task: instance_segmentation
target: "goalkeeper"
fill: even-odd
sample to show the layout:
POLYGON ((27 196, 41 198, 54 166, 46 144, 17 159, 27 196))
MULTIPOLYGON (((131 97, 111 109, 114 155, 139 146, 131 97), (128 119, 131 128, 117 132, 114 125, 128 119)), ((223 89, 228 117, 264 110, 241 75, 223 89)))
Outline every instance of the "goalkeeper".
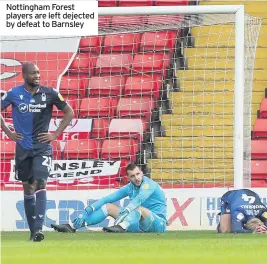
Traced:
POLYGON ((262 233, 267 234, 267 210, 266 206, 262 203, 259 196, 254 192, 250 190, 246 189, 242 189, 236 190, 229 191, 222 196, 221 201, 221 213, 220 222, 217 229, 218 233, 262 233))
POLYGON ((129 164, 126 169, 128 180, 129 178, 130 183, 111 194, 102 198, 86 208, 78 217, 73 220, 72 224, 52 225, 50 226, 59 232, 65 232, 74 233, 78 229, 87 224, 88 226, 97 224, 104 220, 108 216, 114 217, 115 221, 114 226, 108 227, 104 227, 103 230, 107 232, 114 232, 118 233, 125 232, 165 232, 167 223, 166 216, 166 199, 164 193, 159 184, 144 175, 138 166, 134 164, 129 164), (131 201, 125 208, 121 208, 113 203, 129 195, 131 201))

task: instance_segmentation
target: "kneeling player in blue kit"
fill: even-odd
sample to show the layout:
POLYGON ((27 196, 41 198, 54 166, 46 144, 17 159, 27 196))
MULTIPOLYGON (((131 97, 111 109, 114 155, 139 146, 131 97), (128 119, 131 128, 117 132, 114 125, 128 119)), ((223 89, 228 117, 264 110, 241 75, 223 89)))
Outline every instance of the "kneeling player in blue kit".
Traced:
POLYGON ((254 192, 250 190, 246 189, 241 189, 239 190, 235 190, 229 191, 222 196, 221 201, 221 216, 220 223, 218 227, 217 231, 221 233, 262 233, 267 234, 267 210, 266 206, 262 203, 259 196, 254 192))
POLYGON ((111 194, 102 198, 86 208, 76 219, 74 219, 72 224, 51 225, 52 228, 59 232, 67 232, 74 233, 78 229, 87 224, 88 226, 97 224, 104 220, 108 216, 112 216, 115 220, 114 226, 108 227, 104 227, 103 230, 107 232, 165 232, 167 223, 166 216, 166 199, 163 191, 159 184, 144 175, 138 166, 134 164, 129 164, 126 169, 127 175, 130 183, 111 194), (125 208, 121 208, 113 203, 127 197, 128 195, 130 199, 130 203, 125 208))

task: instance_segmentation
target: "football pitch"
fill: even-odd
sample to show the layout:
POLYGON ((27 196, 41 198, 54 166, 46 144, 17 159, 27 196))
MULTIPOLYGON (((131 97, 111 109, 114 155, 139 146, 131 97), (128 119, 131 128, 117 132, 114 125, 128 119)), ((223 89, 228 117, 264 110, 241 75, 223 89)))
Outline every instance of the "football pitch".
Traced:
POLYGON ((219 234, 209 231, 183 231, 181 232, 167 232, 163 234, 132 234, 126 233, 120 234, 97 232, 82 232, 74 234, 67 234, 52 232, 45 232, 45 240, 40 243, 27 242, 28 233, 24 232, 2 232, 1 235, 2 264, 12 263, 23 264, 35 263, 36 264, 64 264, 73 263, 100 264, 104 263, 111 264, 115 263, 156 264, 239 264, 267 264, 267 235, 239 234, 219 234))

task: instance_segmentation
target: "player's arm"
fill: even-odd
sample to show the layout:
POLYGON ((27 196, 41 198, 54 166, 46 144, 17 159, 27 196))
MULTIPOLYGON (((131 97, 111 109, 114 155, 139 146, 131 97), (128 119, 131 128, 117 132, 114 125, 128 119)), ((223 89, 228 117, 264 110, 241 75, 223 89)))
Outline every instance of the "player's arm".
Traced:
POLYGON ((230 205, 228 199, 228 195, 229 197, 230 192, 227 192, 226 194, 221 197, 221 201, 220 206, 221 211, 219 215, 220 215, 220 223, 217 230, 220 233, 231 233, 231 220, 230 205))
POLYGON ((252 231, 244 228, 244 223, 246 219, 246 218, 244 214, 238 211, 234 211, 232 215, 232 233, 252 233, 252 231))
MULTIPOLYGON (((11 140, 18 141, 23 139, 23 137, 21 134, 14 132, 11 131, 7 125, 2 115, 3 114, 0 114, 1 126, 1 128, 5 133, 11 140)), ((11 104, 12 104, 12 100, 13 96, 12 94, 12 90, 10 90, 3 95, 1 99, 1 111, 5 109, 11 104)))
POLYGON ((125 209, 130 212, 141 206, 154 192, 155 190, 154 186, 151 185, 153 184, 144 183, 140 188, 139 194, 129 203, 125 209))
POLYGON ((39 141, 43 143, 50 142, 56 140, 59 135, 64 131, 69 124, 72 119, 73 119, 74 113, 72 108, 71 107, 64 99, 61 95, 61 94, 53 90, 53 104, 57 106, 56 107, 64 113, 63 119, 61 121, 59 126, 56 131, 52 134, 48 133, 40 133, 38 136, 39 141))

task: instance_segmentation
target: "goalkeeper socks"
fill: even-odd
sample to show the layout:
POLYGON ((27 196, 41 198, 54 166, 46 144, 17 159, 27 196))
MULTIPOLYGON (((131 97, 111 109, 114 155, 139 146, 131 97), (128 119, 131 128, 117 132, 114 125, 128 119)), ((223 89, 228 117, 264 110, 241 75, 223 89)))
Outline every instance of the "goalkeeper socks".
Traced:
POLYGON ((27 220, 29 227, 29 228, 32 234, 35 230, 34 231, 35 214, 35 198, 34 194, 30 195, 28 195, 24 194, 24 204, 25 212, 27 220))
POLYGON ((101 208, 93 212, 89 215, 88 216, 85 220, 85 221, 87 224, 88 225, 93 225, 97 224, 101 222, 108 216, 108 212, 106 206, 107 205, 103 205, 101 208))
POLYGON ((41 189, 41 190, 36 191, 36 203, 35 214, 36 218, 35 223, 35 231, 42 230, 43 225, 45 216, 47 199, 46 195, 46 191, 45 189, 41 189))
POLYGON ((139 222, 141 218, 141 214, 139 210, 135 210, 131 212, 130 212, 119 225, 125 230, 127 230, 131 224, 132 225, 133 225, 139 222))

